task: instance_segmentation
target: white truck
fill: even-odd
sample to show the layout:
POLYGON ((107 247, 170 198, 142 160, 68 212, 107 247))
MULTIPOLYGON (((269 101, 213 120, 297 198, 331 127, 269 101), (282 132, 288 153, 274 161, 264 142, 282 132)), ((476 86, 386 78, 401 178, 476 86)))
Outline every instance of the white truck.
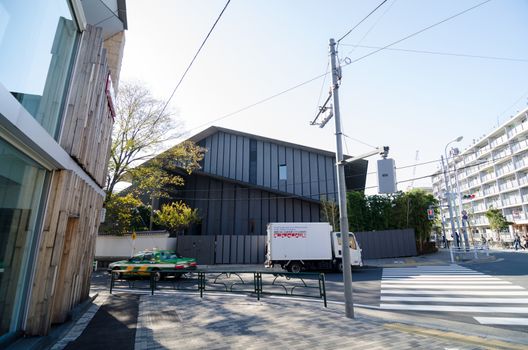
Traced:
MULTIPOLYGON (((287 270, 293 272, 298 272, 305 270, 335 269, 341 271, 343 267, 342 262, 342 241, 340 232, 332 232, 332 226, 328 223, 298 223, 269 223, 267 227, 267 257, 266 266, 271 267, 278 265, 287 270)), ((353 233, 349 233, 349 241, 351 265, 362 266, 361 250, 357 243, 353 233)))

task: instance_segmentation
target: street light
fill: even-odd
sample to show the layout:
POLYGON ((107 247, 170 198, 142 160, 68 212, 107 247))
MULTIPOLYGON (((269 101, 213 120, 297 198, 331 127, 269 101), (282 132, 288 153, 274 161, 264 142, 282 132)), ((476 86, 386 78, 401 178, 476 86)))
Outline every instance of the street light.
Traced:
MULTIPOLYGON (((449 163, 447 155, 447 149, 450 144, 456 142, 460 142, 463 138, 463 136, 459 136, 454 140, 450 141, 445 147, 444 152, 446 163, 444 166, 444 156, 442 156, 442 165, 444 173, 444 178, 446 186, 446 196, 450 218, 451 230, 452 235, 454 236, 455 231, 455 227, 453 217, 453 210, 451 200, 450 181, 448 181, 447 172, 448 166, 449 168, 449 163)), ((460 227, 459 230, 460 232, 460 227)), ((446 239, 447 241, 447 236, 446 239)))

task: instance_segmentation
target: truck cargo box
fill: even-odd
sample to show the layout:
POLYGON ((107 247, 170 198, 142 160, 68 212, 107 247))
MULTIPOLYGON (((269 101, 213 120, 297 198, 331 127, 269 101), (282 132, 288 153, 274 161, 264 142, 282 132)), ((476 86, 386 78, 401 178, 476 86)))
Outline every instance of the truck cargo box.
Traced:
POLYGON ((332 260, 331 234, 332 228, 328 223, 269 223, 267 231, 268 247, 268 261, 308 260, 332 260))

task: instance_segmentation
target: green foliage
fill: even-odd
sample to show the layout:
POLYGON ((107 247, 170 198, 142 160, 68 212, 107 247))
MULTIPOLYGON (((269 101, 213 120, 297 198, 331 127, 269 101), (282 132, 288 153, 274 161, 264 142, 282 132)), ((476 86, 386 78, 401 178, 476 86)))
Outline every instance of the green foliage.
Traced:
POLYGON ((485 215, 489 222, 490 228, 498 233, 503 230, 508 229, 508 226, 512 224, 513 223, 508 222, 507 220, 502 213, 502 211, 491 207, 486 211, 485 215))
POLYGON ((163 205, 160 211, 155 211, 155 219, 156 223, 166 228, 170 233, 178 233, 189 226, 193 223, 199 222, 200 218, 197 209, 193 209, 180 201, 178 202, 173 202, 169 204, 163 205))
POLYGON ((121 196, 113 195, 107 198, 105 205, 106 210, 105 221, 100 227, 100 231, 104 233, 118 235, 123 235, 134 230, 138 230, 145 229, 144 224, 138 209, 142 207, 142 202, 131 194, 127 194, 126 196, 121 196))
POLYGON ((206 150, 190 141, 186 141, 166 151, 138 167, 128 170, 132 180, 134 193, 138 196, 142 195, 151 198, 169 198, 172 187, 184 185, 184 180, 180 174, 185 173, 189 174, 200 167, 199 163, 202 159, 206 150))
POLYGON ((367 226, 367 222, 368 210, 367 200, 365 196, 362 192, 357 192, 347 192, 347 209, 348 213, 349 227, 351 231, 365 231, 367 226))
POLYGON ((419 247, 422 247, 428 240, 435 221, 428 220, 427 214, 427 209, 431 206, 437 207, 438 201, 431 195, 420 189, 415 189, 405 193, 400 192, 392 195, 377 195, 367 196, 360 192, 351 192, 347 193, 347 201, 349 224, 352 231, 367 231, 397 229, 413 228, 419 247))
POLYGON ((434 224, 434 220, 429 220, 427 214, 427 209, 431 206, 437 207, 438 203, 434 196, 420 189, 414 189, 397 196, 395 203, 395 212, 397 216, 395 218, 400 224, 405 223, 398 228, 414 228, 416 240, 421 248, 428 240, 434 224))

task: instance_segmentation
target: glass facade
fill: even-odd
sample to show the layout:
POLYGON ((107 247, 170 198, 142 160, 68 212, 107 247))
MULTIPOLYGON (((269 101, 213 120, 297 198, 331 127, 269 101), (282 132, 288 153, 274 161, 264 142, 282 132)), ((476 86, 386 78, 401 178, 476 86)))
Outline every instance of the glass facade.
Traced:
POLYGON ((0 83, 15 96, 24 107, 54 138, 58 137, 61 113, 70 75, 77 39, 79 33, 67 0, 0 0, 0 83))
POLYGON ((41 166, 0 138, 0 294, 0 336, 20 328, 21 317, 28 286, 31 256, 36 240, 39 227, 44 192, 46 185, 47 171, 41 166))

